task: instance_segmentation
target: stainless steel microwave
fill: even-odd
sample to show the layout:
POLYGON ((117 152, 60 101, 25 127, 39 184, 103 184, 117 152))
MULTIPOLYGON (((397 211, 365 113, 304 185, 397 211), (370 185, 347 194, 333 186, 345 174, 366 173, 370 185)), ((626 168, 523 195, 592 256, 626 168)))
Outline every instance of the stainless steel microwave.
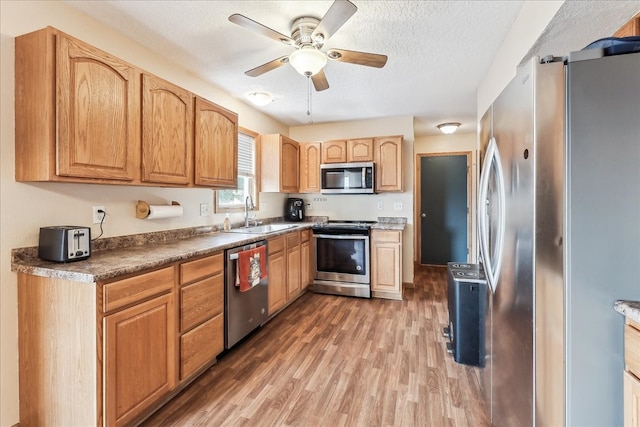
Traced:
POLYGON ((326 194, 369 194, 374 193, 375 185, 374 186, 375 166, 373 162, 358 162, 356 163, 345 163, 321 164, 321 193, 326 194))

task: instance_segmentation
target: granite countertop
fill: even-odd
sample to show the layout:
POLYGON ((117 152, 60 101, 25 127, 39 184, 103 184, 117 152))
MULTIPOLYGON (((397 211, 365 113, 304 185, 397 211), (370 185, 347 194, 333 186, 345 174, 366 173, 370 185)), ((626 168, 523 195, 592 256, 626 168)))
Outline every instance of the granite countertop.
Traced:
POLYGON ((624 315, 635 322, 640 323, 640 301, 617 300, 614 305, 614 309, 618 312, 624 315))
MULTIPOLYGON (((11 269, 13 272, 90 283, 107 280, 120 276, 162 266, 174 262, 211 254, 223 250, 282 235, 297 229, 311 228, 316 222, 326 221, 326 217, 310 217, 306 219, 311 222, 289 223, 292 228, 265 234, 256 234, 237 232, 221 232, 219 227, 207 226, 107 238, 100 239, 92 242, 92 255, 86 260, 64 263, 60 263, 42 260, 37 255, 37 247, 12 249, 11 269)), ((379 217, 377 222, 370 228, 380 230, 404 230, 407 219, 402 217, 379 217)))
POLYGON ((405 228, 407 222, 407 218, 403 217, 378 217, 377 222, 371 226, 371 230, 394 230, 403 231, 405 228))
POLYGON ((14 272, 75 281, 93 283, 144 270, 208 254, 288 233, 296 229, 310 228, 314 223, 295 223, 293 228, 265 234, 256 234, 232 232, 221 232, 210 227, 200 227, 201 232, 185 229, 182 235, 173 231, 119 237, 92 242, 92 255, 86 260, 64 263, 51 262, 37 258, 37 247, 14 249, 12 253, 12 261, 11 268, 14 272))

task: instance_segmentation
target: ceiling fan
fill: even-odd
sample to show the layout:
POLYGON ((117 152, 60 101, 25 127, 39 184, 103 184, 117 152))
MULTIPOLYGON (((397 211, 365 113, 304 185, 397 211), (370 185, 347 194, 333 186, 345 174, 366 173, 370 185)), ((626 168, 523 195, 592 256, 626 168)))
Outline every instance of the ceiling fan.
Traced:
POLYGON ((241 14, 234 14, 229 17, 229 21, 277 41, 295 47, 295 51, 289 55, 278 58, 245 72, 247 76, 256 77, 283 65, 289 63, 301 74, 311 79, 317 92, 330 88, 323 69, 327 62, 327 59, 372 67, 381 68, 386 64, 387 59, 386 55, 338 49, 330 49, 326 52, 321 51, 324 44, 356 11, 357 7, 348 0, 335 0, 322 19, 305 16, 295 19, 292 24, 290 37, 280 33, 241 14))

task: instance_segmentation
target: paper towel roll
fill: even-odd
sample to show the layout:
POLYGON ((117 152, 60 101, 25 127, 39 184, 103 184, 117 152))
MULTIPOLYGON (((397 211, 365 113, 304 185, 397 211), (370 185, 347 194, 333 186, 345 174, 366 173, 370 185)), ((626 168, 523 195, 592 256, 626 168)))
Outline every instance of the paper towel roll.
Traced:
POLYGON ((182 216, 183 212, 183 207, 180 205, 149 205, 149 215, 145 218, 152 219, 173 218, 182 216))
POLYGON ((136 205, 136 217, 142 219, 156 219, 180 217, 183 213, 183 208, 178 202, 172 201, 171 205, 151 205, 146 202, 139 200, 136 205))

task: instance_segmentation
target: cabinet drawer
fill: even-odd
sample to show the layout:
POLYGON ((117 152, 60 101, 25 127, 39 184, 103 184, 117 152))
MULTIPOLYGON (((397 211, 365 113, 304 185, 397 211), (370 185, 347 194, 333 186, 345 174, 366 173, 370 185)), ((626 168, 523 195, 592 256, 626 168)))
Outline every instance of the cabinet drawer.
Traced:
POLYGON ((640 378, 640 331, 627 323, 625 326, 625 363, 628 371, 632 373, 637 377, 640 378))
POLYGON ((400 243, 401 233, 398 231, 384 231, 374 230, 372 233, 372 240, 375 242, 398 243, 400 243))
POLYGON ((310 230, 308 229, 304 229, 306 230, 301 230, 300 234, 301 236, 301 240, 302 242, 306 242, 309 241, 310 237, 310 230))
POLYGON ((207 319, 223 312, 223 300, 224 296, 223 279, 223 275, 218 275, 184 287, 180 291, 181 296, 180 309, 180 323, 182 332, 187 330, 207 319))
POLYGON ((182 336, 180 340, 180 379, 184 380, 201 367, 210 362, 224 349, 223 314, 219 315, 208 321, 182 336))
POLYGON ((270 255, 273 253, 279 252, 284 250, 285 244, 285 237, 283 236, 284 237, 279 237, 271 239, 268 240, 268 254, 270 255))
POLYGON ((180 284, 186 284, 223 271, 223 253, 219 253, 214 255, 192 261, 187 262, 180 264, 180 284))
POLYGON ((297 246, 300 242, 300 233, 297 231, 288 234, 284 237, 286 237, 286 241, 287 247, 297 246))
POLYGON ((165 292, 172 290, 174 285, 174 267, 172 266, 142 274, 115 282, 105 284, 103 288, 103 308, 105 313, 165 292))

